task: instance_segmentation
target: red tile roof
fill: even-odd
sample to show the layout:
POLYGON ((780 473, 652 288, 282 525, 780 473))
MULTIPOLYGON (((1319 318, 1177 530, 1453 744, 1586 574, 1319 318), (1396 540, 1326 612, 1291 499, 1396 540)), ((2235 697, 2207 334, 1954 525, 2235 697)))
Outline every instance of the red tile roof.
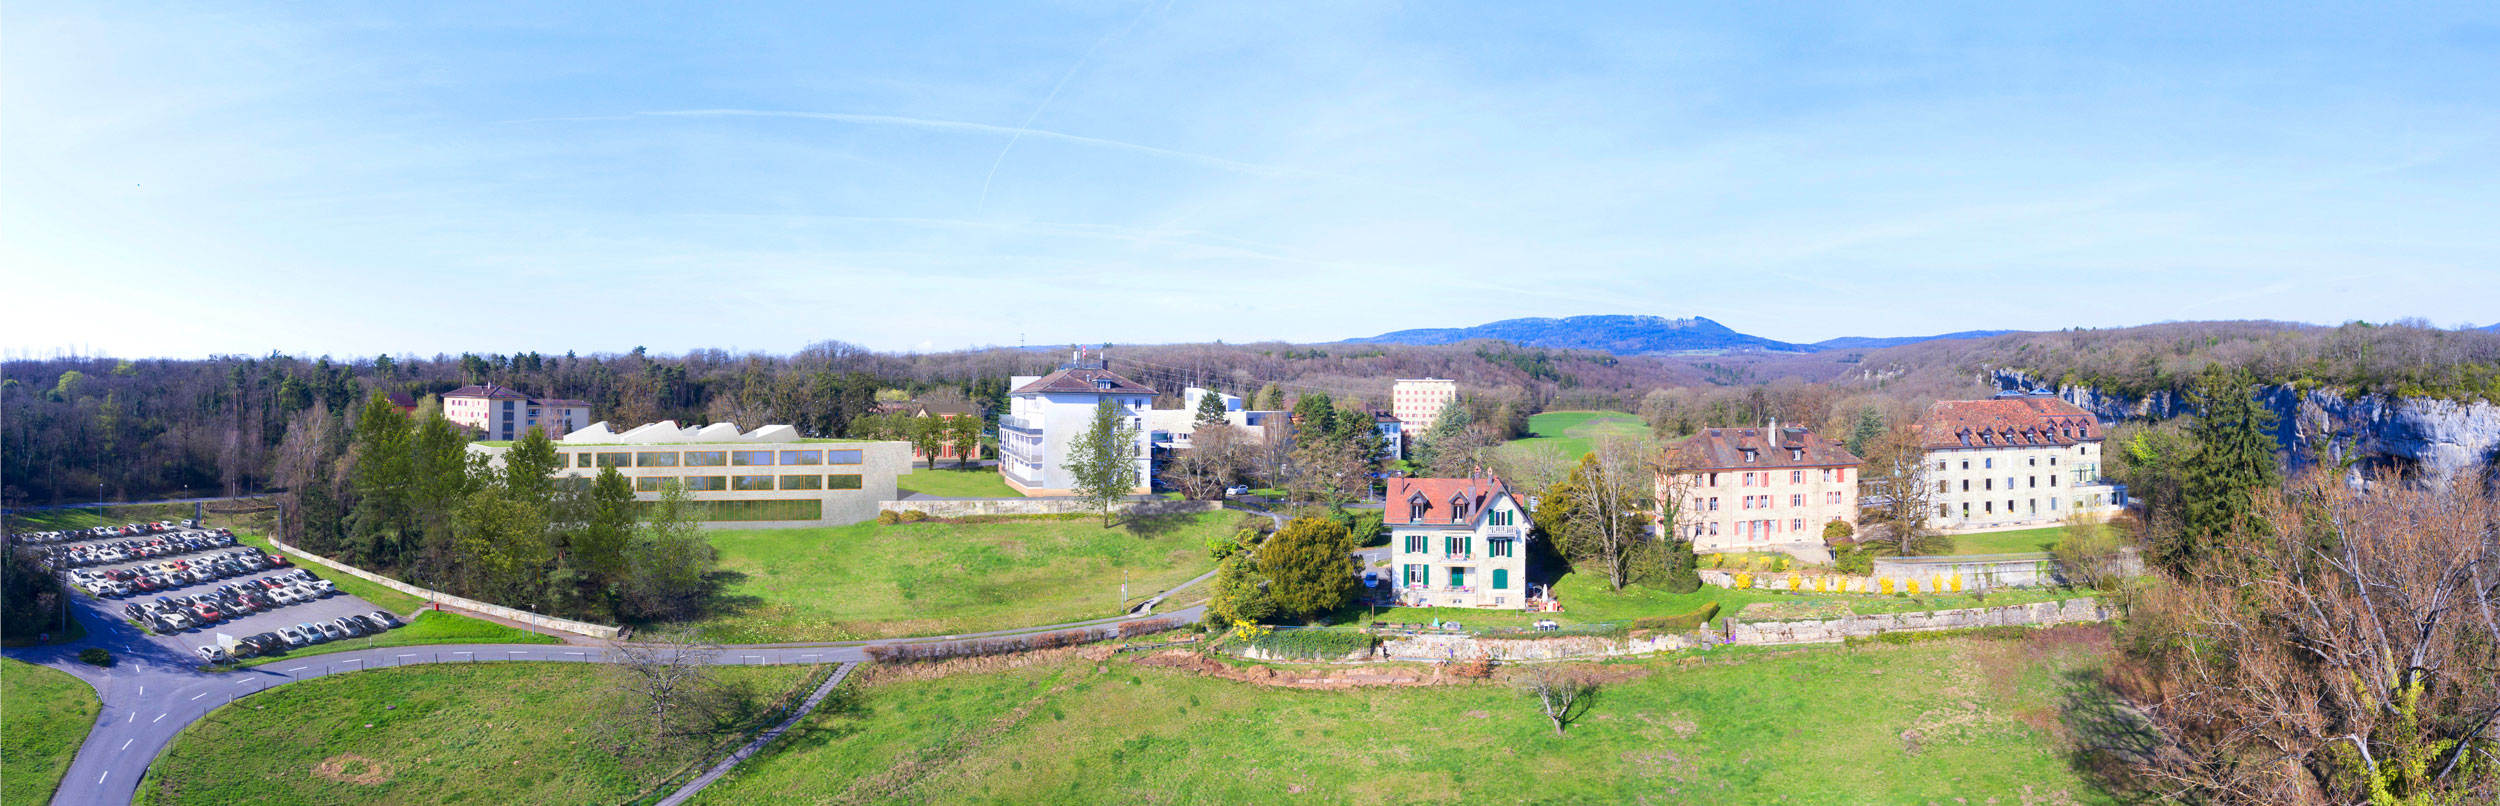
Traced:
POLYGON ((1684 472, 1722 470, 1856 466, 1862 460, 1845 449, 1840 441, 1821 438, 1808 429, 1794 427, 1766 428, 1708 428, 1667 447, 1669 466, 1684 472), (1752 451, 1752 461, 1747 461, 1747 451, 1752 451))
POLYGON ((2102 438, 2095 416, 2063 399, 2041 395, 1980 400, 1934 402, 1914 427, 1928 450, 1991 447, 2046 447, 2067 446, 2102 438))
POLYGON ((442 394, 443 398, 461 397, 466 398, 505 399, 526 400, 529 396, 507 387, 489 384, 465 386, 442 394))
POLYGON ((1011 394, 1046 393, 1140 394, 1147 395, 1156 394, 1154 390, 1105 369, 1089 368, 1075 368, 1058 370, 1014 390, 1011 394))
POLYGON ((1468 516, 1464 524, 1471 526, 1479 520, 1495 501, 1496 496, 1511 494, 1507 484, 1495 475, 1479 478, 1392 478, 1387 480, 1384 520, 1387 525, 1448 525, 1460 522, 1451 521, 1451 506, 1454 501, 1466 503, 1468 516), (1411 519, 1413 502, 1419 494, 1425 506, 1423 519, 1411 519))
POLYGON ((535 398, 531 400, 532 405, 563 407, 579 407, 586 408, 590 406, 589 402, 576 399, 552 398, 535 398))

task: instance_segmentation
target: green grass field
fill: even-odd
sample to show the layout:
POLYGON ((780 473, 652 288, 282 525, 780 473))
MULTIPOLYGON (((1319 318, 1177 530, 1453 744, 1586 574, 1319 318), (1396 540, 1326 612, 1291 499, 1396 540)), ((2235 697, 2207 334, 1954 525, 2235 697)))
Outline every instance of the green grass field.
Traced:
POLYGON ((2043 631, 2015 640, 1952 639, 1918 644, 1751 651, 1736 650, 1590 667, 1615 677, 1562 737, 1507 683, 1320 691, 1269 688, 1144 665, 1134 656, 866 686, 854 707, 820 712, 698 797, 701 804, 861 803, 1586 803, 2095 804, 2112 802, 2068 766, 2058 707, 2107 652, 2100 627, 2043 631))
POLYGON ((86 683, 59 671, 14 660, 0 659, 0 806, 34 806, 47 803, 100 712, 100 700, 86 683))
POLYGON ((2065 527, 2055 526, 2035 529, 1984 533, 1951 536, 1954 546, 1951 554, 1956 555, 1967 555, 2036 552, 2047 552, 2064 537, 2065 527))
POLYGON ((1835 604, 1856 615, 1867 615, 2015 605, 2093 596, 2092 591, 2051 588, 2005 590, 1981 596, 1970 594, 1923 594, 1918 596, 1800 595, 1753 589, 1724 589, 1705 584, 1692 593, 1678 594, 1636 583, 1614 591, 1600 575, 1568 573, 1554 584, 1566 610, 1554 613, 1458 608, 1414 608, 1350 609, 1332 620, 1341 624, 1361 624, 1379 621, 1409 624, 1456 620, 1469 629, 1523 627, 1545 618, 1569 625, 1627 622, 1642 618, 1684 615, 1716 602, 1720 613, 1709 622, 1711 627, 1757 603, 1818 605, 1835 604))
POLYGON ((716 531, 708 534, 733 580, 723 592, 729 611, 701 622, 711 639, 731 643, 843 640, 898 636, 937 635, 1034 626, 1109 616, 1213 568, 1205 547, 1209 538, 1228 533, 1238 513, 1215 512, 1104 529, 1092 518, 1019 520, 984 523, 855 524, 844 527, 716 531), (1128 581, 1127 601, 1120 600, 1124 572, 1128 581))
POLYGON ((1636 415, 1620 412, 1549 412, 1531 416, 1529 422, 1531 436, 1506 443, 1506 447, 1515 449, 1550 446, 1575 459, 1593 450, 1595 442, 1599 437, 1610 435, 1633 439, 1648 438, 1649 427, 1636 415))
MULTIPOLYGON (((632 801, 679 771, 702 762, 771 720, 761 713, 740 713, 684 747, 657 749, 643 736, 611 729, 608 669, 586 665, 535 663, 429 665, 359 672, 295 683, 239 699, 185 729, 150 768, 135 801, 147 804, 422 804, 449 803, 608 804, 632 801)), ((751 690, 757 710, 815 679, 820 666, 721 667, 721 678, 751 690)))
POLYGON ((297 660, 318 655, 371 648, 455 644, 559 644, 561 640, 547 635, 450 612, 422 611, 404 626, 378 636, 322 643, 296 649, 281 655, 251 658, 240 664, 246 667, 297 660))
POLYGON ((941 460, 939 468, 933 470, 921 465, 898 478, 898 487, 904 492, 916 492, 935 496, 956 498, 1023 497, 1020 493, 1006 485, 997 469, 978 467, 959 469, 952 467, 950 463, 941 460))

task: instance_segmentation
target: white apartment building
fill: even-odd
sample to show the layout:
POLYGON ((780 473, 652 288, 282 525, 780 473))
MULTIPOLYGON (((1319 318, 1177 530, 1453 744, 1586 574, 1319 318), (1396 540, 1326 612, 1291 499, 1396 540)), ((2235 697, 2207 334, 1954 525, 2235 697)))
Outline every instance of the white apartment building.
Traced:
POLYGON ((1090 427, 1098 405, 1106 399, 1122 411, 1122 423, 1138 433, 1132 453, 1137 465, 1137 494, 1149 493, 1152 476, 1151 432, 1145 425, 1155 391, 1112 372, 1098 362, 1071 364, 1045 376, 1012 377, 1008 411, 999 420, 999 468, 1005 483, 1027 495, 1072 495, 1074 484, 1064 467, 1072 441, 1090 427))
POLYGON ((1666 456, 1673 473, 1660 473, 1655 490, 1662 503, 1680 498, 1677 529, 1699 552, 1773 550, 1784 544, 1821 545, 1823 531, 1831 521, 1847 523, 1855 531, 1858 509, 1858 471, 1861 460, 1836 441, 1819 437, 1805 428, 1782 428, 1775 422, 1763 428, 1710 428, 1669 446, 1666 456))
POLYGON ((1935 402, 1915 425, 1929 462, 1923 480, 1933 485, 1934 525, 1939 531, 1965 533, 2055 526, 2074 514, 2104 519, 2125 508, 2125 488, 2101 478, 2102 433, 2094 415, 2052 395, 2010 393, 1993 399, 1935 402))
POLYGON ((1400 606, 1489 608, 1522 610, 1551 599, 1529 589, 1526 541, 1530 539, 1528 511, 1500 478, 1490 476, 1478 478, 1389 478, 1383 519, 1391 534, 1393 591, 1400 606))
MULTIPOLYGON (((730 423, 684 428, 668 420, 617 433, 602 421, 554 440, 560 462, 554 477, 585 485, 605 469, 613 468, 633 484, 637 500, 655 501, 672 480, 687 490, 699 507, 698 517, 705 525, 737 528, 842 525, 875 518, 880 502, 898 497, 897 476, 909 470, 911 446, 901 441, 803 439, 791 425, 769 425, 747 433, 730 423)), ((510 448, 472 443, 469 448, 499 468, 510 448)))
POLYGON ((441 394, 445 418, 453 423, 482 430, 486 440, 511 440, 521 438, 531 426, 541 427, 550 438, 559 438, 590 425, 590 404, 585 401, 557 398, 536 398, 507 387, 489 384, 467 386, 441 394))
POLYGON ((1455 380, 1428 379, 1398 379, 1393 383, 1391 415, 1403 424, 1403 428, 1407 433, 1418 435, 1430 430, 1446 406, 1459 398, 1455 380))

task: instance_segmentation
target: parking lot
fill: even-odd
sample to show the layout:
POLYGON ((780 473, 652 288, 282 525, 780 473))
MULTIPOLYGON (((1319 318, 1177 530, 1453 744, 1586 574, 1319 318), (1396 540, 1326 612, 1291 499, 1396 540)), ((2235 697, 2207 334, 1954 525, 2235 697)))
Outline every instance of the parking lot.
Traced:
MULTIPOLYGON (((239 639, 307 624, 361 616, 381 609, 355 596, 336 591, 290 603, 279 603, 270 598, 275 590, 261 580, 309 575, 317 578, 320 572, 286 563, 237 574, 233 565, 202 580, 199 574, 153 574, 157 579, 181 578, 172 585, 144 592, 135 590, 121 596, 96 596, 85 593, 86 586, 73 584, 91 631, 127 632, 172 654, 205 662, 198 648, 219 645, 219 634, 239 639), (159 634, 157 626, 142 630, 125 610, 133 605, 205 595, 213 597, 226 587, 261 590, 260 599, 276 605, 260 612, 244 613, 231 606, 217 607, 220 618, 206 625, 192 625, 169 634, 159 634)), ((249 547, 199 539, 214 532, 178 528, 135 536, 116 535, 76 540, 25 540, 19 544, 40 548, 61 564, 81 563, 75 568, 61 569, 66 576, 75 571, 92 584, 118 570, 142 575, 174 562, 205 569, 213 559, 266 556, 249 547), (136 541, 178 542, 187 538, 197 546, 147 557, 129 555, 117 562, 96 562, 98 547, 131 545, 136 541)), ((182 611, 197 612, 186 605, 182 611)))

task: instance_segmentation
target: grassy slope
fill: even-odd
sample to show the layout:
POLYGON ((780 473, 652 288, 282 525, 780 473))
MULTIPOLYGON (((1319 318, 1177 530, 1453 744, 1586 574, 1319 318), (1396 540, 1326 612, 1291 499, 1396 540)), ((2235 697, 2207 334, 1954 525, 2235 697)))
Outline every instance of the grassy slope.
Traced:
MULTIPOLYGON (((241 699, 187 728, 155 763, 139 790, 137 802, 159 804, 388 804, 453 803, 602 804, 623 802, 646 790, 658 779, 700 759, 698 750, 671 751, 641 765, 619 761, 618 741, 630 756, 642 753, 641 740, 604 733, 604 669, 574 664, 498 663, 408 667, 354 673, 292 684, 241 699), (387 780, 371 784, 345 783, 316 774, 317 764, 345 755, 363 756, 387 765, 387 780)), ((722 678, 747 684, 766 702, 810 680, 814 667, 723 667, 722 678)))
POLYGON ((1609 665, 1649 675, 1608 686, 1563 739, 1513 689, 1500 684, 1335 691, 1278 690, 1116 661, 1098 667, 1093 661, 867 687, 857 709, 819 713, 698 798, 702 804, 771 804, 795 802, 1514 803, 2106 803, 2069 768, 2052 729, 2068 671, 2091 668, 2104 649, 2089 631, 2066 630, 2027 641, 1954 640, 1916 645, 1791 650, 1609 665))
MULTIPOLYGON (((425 600, 376 583, 317 564, 289 557, 291 561, 322 578, 333 582, 341 592, 356 596, 379 607, 404 617, 425 605, 425 600)), ((235 533, 239 543, 257 547, 272 553, 284 554, 273 547, 264 537, 237 529, 235 533)))
POLYGON ((558 644, 560 639, 543 634, 454 613, 426 611, 420 613, 406 625, 375 637, 343 640, 299 648, 282 655, 247 659, 242 665, 252 666, 296 660, 324 654, 380 647, 457 644, 558 644))
POLYGON ((2047 551, 2063 538, 2065 529, 2062 525, 2035 529, 1960 535, 1952 536, 1954 547, 1951 553, 1957 555, 2012 553, 2047 551))
POLYGON ((0 806, 33 806, 47 802, 95 720, 101 704, 93 690, 85 683, 63 672, 17 661, 0 659, 0 714, 0 806))
POLYGON ((917 492, 936 496, 976 498, 995 497, 1015 498, 1023 496, 1005 484, 996 468, 976 467, 958 470, 942 460, 939 468, 932 470, 920 465, 915 465, 916 469, 898 478, 898 487, 905 492, 917 492))
MULTIPOLYGON (((2090 596, 2090 592, 2059 589, 2032 589, 2005 591, 1981 597, 1966 594, 1905 596, 1827 595, 1796 595, 1760 590, 1735 590, 1706 585, 1691 593, 1677 594, 1638 584, 1627 585, 1622 591, 1612 591, 1602 577, 1574 572, 1557 581, 1556 590, 1566 609, 1560 613, 1534 613, 1454 608, 1394 608, 1380 610, 1376 620, 1403 623, 1428 623, 1436 619, 1458 621, 1471 628, 1524 626, 1543 618, 1569 624, 1630 621, 1639 618, 1681 615, 1715 602, 1722 608, 1711 624, 1740 613, 1748 603, 1845 603, 1853 613, 1863 615, 2012 605, 2090 596)), ((1357 614, 1356 622, 1370 620, 1374 617, 1367 612, 1357 614)))
POLYGON ((1239 515, 1221 512, 1163 521, 1138 533, 1121 527, 1105 530, 1093 519, 1011 521, 979 524, 928 523, 881 526, 872 522, 828 528, 717 531, 709 533, 724 569, 742 575, 723 592, 733 611, 704 622, 714 640, 743 643, 947 634, 1030 626, 1116 615, 1123 571, 1127 571, 1129 605, 1213 568, 1204 548, 1208 538, 1224 533, 1239 515))
POLYGON ((1620 412, 1549 412, 1529 417, 1530 437, 1508 442, 1506 446, 1520 448, 1540 446, 1552 446, 1575 458, 1592 450, 1597 437, 1609 434, 1630 438, 1645 438, 1650 431, 1637 415, 1620 412))

